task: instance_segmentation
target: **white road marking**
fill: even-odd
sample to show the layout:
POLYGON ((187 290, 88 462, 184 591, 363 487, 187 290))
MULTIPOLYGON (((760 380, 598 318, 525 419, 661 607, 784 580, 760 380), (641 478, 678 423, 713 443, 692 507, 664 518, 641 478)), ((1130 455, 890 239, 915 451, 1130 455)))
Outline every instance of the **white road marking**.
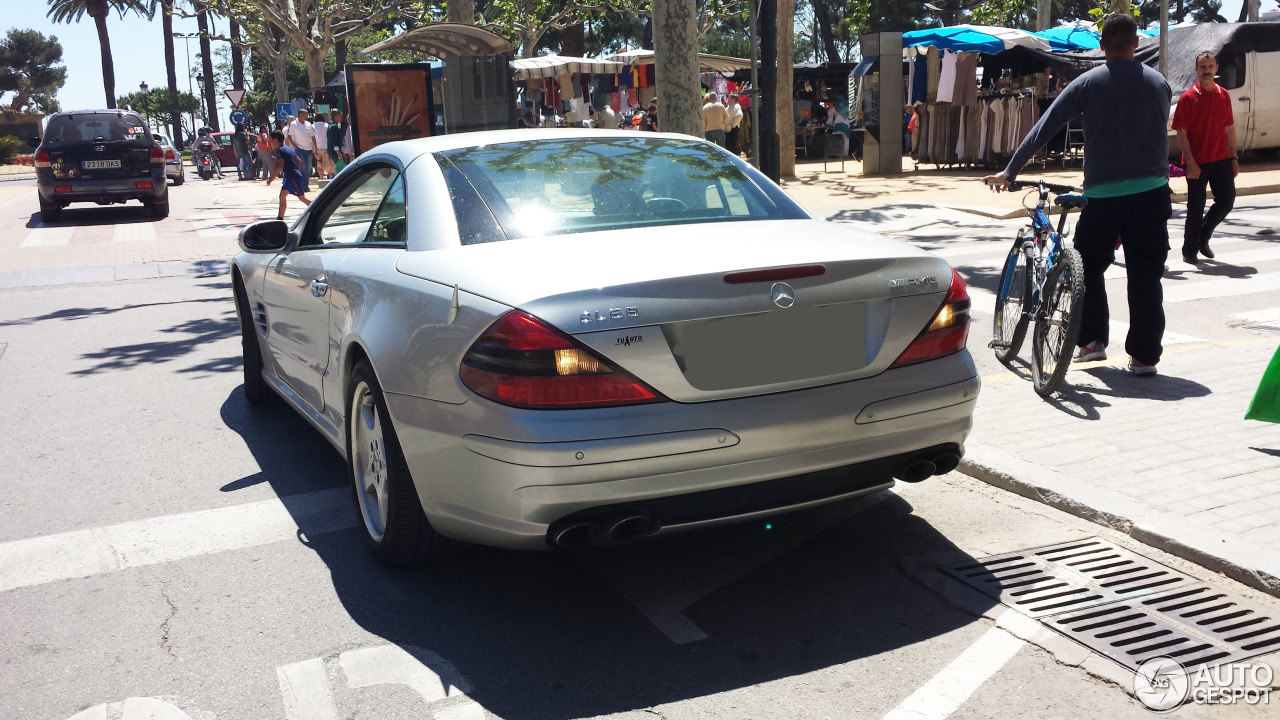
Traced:
POLYGON ((226 219, 224 215, 212 213, 191 214, 187 218, 201 238, 219 238, 237 235, 240 228, 226 219))
POLYGON ((153 224, 149 223, 122 223, 115 226, 113 237, 113 242, 133 242, 155 240, 157 237, 153 224))
POLYGON ((436 712, 434 716, 435 720, 483 720, 486 716, 484 708, 476 702, 469 700, 463 703, 452 705, 436 712))
POLYGON ((436 668, 432 668, 406 649, 396 645, 385 645, 343 652, 338 660, 345 673, 349 688, 360 688, 386 684, 402 684, 413 690, 429 703, 466 693, 471 691, 465 680, 450 663, 434 654, 415 648, 419 655, 425 655, 436 668))
POLYGON ((158 699, 146 697, 131 697, 123 701, 93 706, 74 715, 68 720, 191 720, 190 716, 177 707, 158 699))
POLYGON ((75 226, 47 226, 42 223, 33 228, 19 247, 38 247, 68 245, 75 230, 75 226))
POLYGON ((1249 213, 1233 213, 1228 216, 1229 220, 1237 221, 1233 225, 1242 221, 1254 225, 1262 227, 1275 227, 1280 226, 1280 216, 1270 215, 1257 215, 1249 213))
POLYGON ((356 521, 349 509, 349 489, 337 488, 222 508, 166 516, 0 544, 0 592, 60 580, 83 577, 130 568, 164 563, 213 553, 294 539, 301 525, 309 533, 321 533, 352 527, 356 521))
POLYGON ((1164 303, 1175 303, 1212 298, 1268 292, 1280 290, 1280 273, 1254 274, 1244 278, 1228 278, 1191 283, 1172 288, 1166 287, 1164 295, 1164 303))
POLYGON ((277 675, 284 702, 286 720, 338 720, 339 714, 326 673, 323 657, 278 667, 277 675))
POLYGON ((1263 327, 1280 330, 1280 308, 1271 308, 1267 309, 1234 314, 1230 316, 1243 322, 1232 322, 1231 326, 1248 325, 1254 327, 1263 327))
POLYGON ((954 713, 987 680, 1011 660, 1026 643, 1000 628, 994 626, 941 671, 885 716, 885 720, 942 720, 954 713))

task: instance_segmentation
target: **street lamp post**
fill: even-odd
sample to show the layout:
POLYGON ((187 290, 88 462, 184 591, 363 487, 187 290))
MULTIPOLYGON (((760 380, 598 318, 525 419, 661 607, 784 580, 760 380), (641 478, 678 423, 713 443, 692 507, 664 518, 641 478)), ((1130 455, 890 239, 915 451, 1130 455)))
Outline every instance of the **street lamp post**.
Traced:
MULTIPOLYGON (((188 79, 188 91, 189 96, 193 94, 191 82, 192 80, 189 44, 190 40, 199 38, 199 33, 192 33, 186 34, 174 32, 172 34, 173 38, 183 39, 186 47, 188 79)), ((196 127, 195 112, 193 109, 191 113, 192 121, 192 134, 195 135, 196 127)), ((184 146, 186 141, 181 141, 184 146)))
POLYGON ((203 120, 205 125, 208 125, 209 117, 209 113, 205 99, 205 79, 203 75, 196 76, 196 82, 200 90, 201 107, 204 114, 203 120))
POLYGON ((148 128, 148 132, 151 132, 150 124, 151 120, 149 112, 149 87, 145 81, 141 82, 139 87, 144 96, 143 110, 144 118, 148 128))

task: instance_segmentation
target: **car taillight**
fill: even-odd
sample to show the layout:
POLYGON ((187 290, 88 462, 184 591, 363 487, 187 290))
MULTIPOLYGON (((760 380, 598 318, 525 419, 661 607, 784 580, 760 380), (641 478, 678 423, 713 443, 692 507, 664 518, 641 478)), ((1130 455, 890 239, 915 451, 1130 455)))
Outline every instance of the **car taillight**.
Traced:
POLYGON ((163 164, 165 159, 165 152, 163 147, 157 143, 152 145, 150 151, 150 158, 152 163, 159 163, 163 164))
POLYGON ((664 401, 664 397, 626 372, 613 367, 586 347, 540 320, 521 311, 512 311, 500 318, 476 341, 463 358, 460 373, 462 382, 470 389, 483 397, 508 406, 531 409, 564 409, 626 405, 664 401))
POLYGON ((51 165, 51 160, 49 152, 42 148, 35 153, 33 161, 33 166, 36 168, 49 168, 51 165))
POLYGON ((967 291, 967 285, 961 276, 953 268, 951 285, 942 305, 925 328, 911 343, 890 367, 895 368, 932 360, 961 351, 966 346, 969 323, 970 300, 967 291))
POLYGON ((165 149, 165 157, 166 161, 171 160, 176 160, 177 156, 174 150, 170 149, 165 149))

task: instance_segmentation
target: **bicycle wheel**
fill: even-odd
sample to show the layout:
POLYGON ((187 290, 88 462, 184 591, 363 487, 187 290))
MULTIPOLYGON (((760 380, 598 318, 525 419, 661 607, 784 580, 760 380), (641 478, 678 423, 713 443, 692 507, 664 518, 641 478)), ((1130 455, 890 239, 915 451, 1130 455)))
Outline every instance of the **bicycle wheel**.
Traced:
POLYGON ((1083 263, 1078 251, 1073 248, 1064 250, 1045 281, 1041 311, 1037 314, 1033 345, 1033 383, 1037 394, 1048 397, 1060 387, 1071 362, 1071 355, 1078 341, 1082 319, 1084 292, 1083 263))
POLYGON ((1032 261, 1026 245, 1020 242, 1012 247, 1007 257, 1001 277, 994 310, 992 346, 999 361, 1008 365, 1017 355, 1024 340, 1029 320, 1024 311, 1031 295, 1032 261))

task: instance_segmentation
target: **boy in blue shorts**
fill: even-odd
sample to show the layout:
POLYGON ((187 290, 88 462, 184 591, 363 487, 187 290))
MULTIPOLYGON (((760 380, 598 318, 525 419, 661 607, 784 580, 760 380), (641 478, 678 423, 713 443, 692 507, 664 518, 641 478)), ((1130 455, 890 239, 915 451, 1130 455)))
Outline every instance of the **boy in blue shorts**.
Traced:
POLYGON ((272 131, 269 137, 269 142, 276 157, 277 161, 274 173, 266 182, 268 187, 277 176, 283 175, 282 185, 279 196, 278 220, 283 220, 286 208, 287 198, 290 194, 296 195, 304 205, 309 205, 311 201, 305 196, 308 189, 307 181, 302 172, 298 156, 294 150, 284 144, 284 134, 280 131, 272 131))

